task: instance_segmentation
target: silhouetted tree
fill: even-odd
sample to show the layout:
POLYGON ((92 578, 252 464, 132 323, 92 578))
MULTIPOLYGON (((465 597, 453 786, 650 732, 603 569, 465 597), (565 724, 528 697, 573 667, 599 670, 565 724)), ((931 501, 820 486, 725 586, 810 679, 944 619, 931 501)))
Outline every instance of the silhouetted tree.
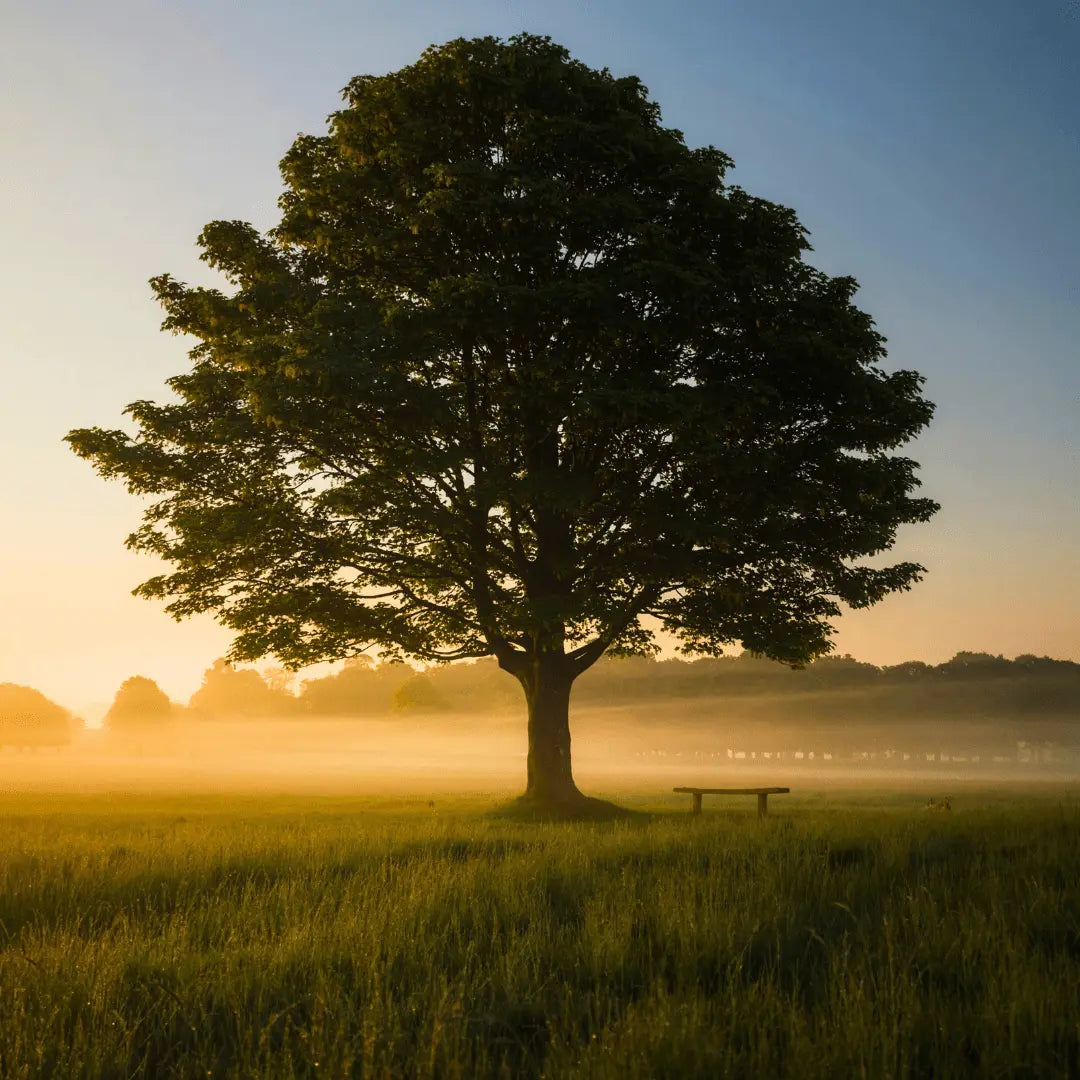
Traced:
POLYGON ((284 689, 271 687, 259 672, 249 669, 237 669, 222 657, 205 671, 201 686, 191 697, 188 706, 196 712, 221 718, 230 717, 264 717, 288 715, 296 710, 296 699, 284 689))
POLYGON ((448 703, 438 691, 428 676, 418 674, 411 677, 399 686, 393 696, 393 706, 396 711, 444 711, 449 707, 448 703))
POLYGON ((572 682, 606 652, 649 652, 649 615, 693 652, 715 653, 731 642, 794 665, 825 652, 840 602, 861 608, 917 581, 923 568, 911 562, 870 568, 858 560, 891 547, 899 524, 929 519, 936 504, 915 496, 916 463, 893 452, 928 424, 932 411, 914 371, 885 372, 883 339, 853 302, 855 280, 825 275, 802 260, 810 245, 794 213, 726 182, 731 159, 712 147, 689 149, 636 79, 587 68, 545 37, 451 41, 398 72, 352 80, 325 136, 300 136, 282 161, 281 223, 265 236, 241 221, 214 221, 201 232, 202 258, 226 276, 232 292, 187 286, 165 274, 152 282, 170 331, 195 337, 192 371, 169 380, 177 402, 129 405, 137 434, 86 428, 67 436, 75 451, 137 493, 158 496, 129 544, 174 564, 139 588, 178 617, 210 610, 237 633, 230 658, 247 661, 271 653, 292 667, 380 647, 385 655, 444 661, 492 654, 522 685, 528 706, 527 795, 541 803, 574 804, 568 710, 572 682))
POLYGON ((1055 659, 1045 656, 1039 657, 1032 654, 1023 654, 1016 657, 1013 663, 1025 672, 1045 675, 1049 674, 1066 677, 1080 677, 1080 664, 1073 661, 1055 659))
POLYGON ((503 711, 508 707, 518 706, 520 702, 520 689, 511 682, 500 669, 496 660, 490 657, 477 660, 436 666, 427 669, 425 676, 451 708, 455 708, 475 715, 478 711, 490 716, 492 711, 503 711))
POLYGON ((938 666, 938 672, 948 678, 983 678, 1010 675, 1014 671, 1012 663, 1002 656, 979 652, 960 651, 944 664, 938 666))
POLYGON ((400 686, 415 674, 415 669, 405 663, 389 662, 376 665, 368 655, 347 658, 341 671, 324 677, 305 681, 299 699, 301 709, 318 715, 339 716, 361 716, 385 714, 392 709, 394 696, 400 686))
POLYGON ((0 683, 0 746, 28 747, 59 746, 69 744, 71 737, 71 728, 75 720, 70 712, 52 701, 35 689, 13 683, 0 683))
POLYGON ((104 718, 104 726, 112 732, 143 733, 157 728, 173 717, 174 705, 153 679, 142 676, 132 676, 124 681, 118 689, 112 704, 104 718))
POLYGON ((882 672, 888 680, 906 683, 924 680, 935 675, 937 671, 927 663, 920 661, 908 661, 895 665, 885 667, 882 672))

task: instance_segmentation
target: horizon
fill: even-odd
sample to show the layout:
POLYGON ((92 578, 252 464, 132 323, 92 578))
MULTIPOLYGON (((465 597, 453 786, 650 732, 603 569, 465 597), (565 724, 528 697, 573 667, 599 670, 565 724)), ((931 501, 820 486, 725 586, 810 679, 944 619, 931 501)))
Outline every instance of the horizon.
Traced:
MULTIPOLYGON (((681 662, 690 665, 698 661, 751 659, 759 660, 797 675, 799 671, 808 670, 820 662, 849 661, 861 666, 870 666, 883 673, 900 666, 913 663, 926 663, 933 671, 965 655, 985 657, 1012 663, 1027 657, 1059 663, 1080 664, 1080 660, 1023 652, 1010 657, 973 650, 959 650, 954 655, 938 664, 932 664, 915 657, 889 664, 875 664, 850 654, 835 652, 811 661, 802 669, 794 669, 783 663, 748 653, 729 652, 720 657, 662 652, 657 655, 628 657, 603 655, 598 662, 643 661, 653 663, 681 662)), ((106 698, 93 701, 87 699, 79 706, 44 696, 92 728, 99 727, 104 716, 111 706, 122 683, 132 679, 147 679, 159 686, 156 679, 141 672, 130 672, 106 698)), ((343 671, 346 660, 331 664, 321 664, 287 673, 288 677, 279 690, 289 697, 302 701, 308 683, 331 677, 343 671)), ((373 658, 371 670, 400 663, 419 676, 448 667, 493 662, 495 657, 488 656, 439 664, 422 664, 416 661, 387 661, 373 658)), ((231 664, 220 656, 204 669, 201 680, 221 662, 234 671, 254 671, 267 687, 271 687, 270 674, 285 671, 263 661, 247 664, 231 664)), ((182 710, 199 709, 191 702, 205 684, 202 680, 189 695, 179 698, 165 692, 172 705, 182 710)), ((0 685, 13 685, 41 692, 41 688, 0 679, 0 685)))

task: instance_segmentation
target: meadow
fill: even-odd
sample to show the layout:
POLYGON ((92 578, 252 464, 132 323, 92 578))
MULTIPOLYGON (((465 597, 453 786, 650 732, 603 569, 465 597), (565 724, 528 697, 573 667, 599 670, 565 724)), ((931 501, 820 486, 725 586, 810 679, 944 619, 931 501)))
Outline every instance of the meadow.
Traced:
POLYGON ((491 795, 399 799, 302 796, 26 793, 0 795, 0 1076, 5 1078, 260 1077, 620 1078, 769 1077, 1040 1077, 1080 1075, 1080 790, 1050 785, 1025 790, 959 792, 949 813, 927 812, 918 792, 818 791, 773 798, 768 819, 756 819, 752 799, 714 800, 693 820, 685 797, 616 795, 636 815, 605 823, 538 825, 491 815, 491 795))

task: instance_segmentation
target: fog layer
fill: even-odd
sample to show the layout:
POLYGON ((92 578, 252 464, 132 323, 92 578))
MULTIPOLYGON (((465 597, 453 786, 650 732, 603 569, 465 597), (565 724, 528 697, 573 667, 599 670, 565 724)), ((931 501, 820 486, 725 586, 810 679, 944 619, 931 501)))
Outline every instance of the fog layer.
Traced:
MULTIPOLYGON (((453 792, 513 792, 523 788, 526 750, 524 710, 467 714, 418 713, 395 717, 295 719, 270 718, 207 722, 184 717, 143 731, 76 730, 67 746, 0 751, 0 790, 97 791, 241 791, 430 796, 453 792)), ((818 787, 832 783, 910 784, 920 780, 947 782, 1027 782, 1040 779, 1080 779, 1080 744, 1074 723, 1066 717, 1029 721, 883 721, 794 723, 784 718, 782 701, 772 700, 773 718, 765 719, 768 701, 755 700, 749 713, 733 710, 730 699, 700 699, 695 701, 577 708, 572 719, 575 774, 582 789, 600 792, 639 788, 646 793, 678 785, 737 786, 752 783, 818 787)))

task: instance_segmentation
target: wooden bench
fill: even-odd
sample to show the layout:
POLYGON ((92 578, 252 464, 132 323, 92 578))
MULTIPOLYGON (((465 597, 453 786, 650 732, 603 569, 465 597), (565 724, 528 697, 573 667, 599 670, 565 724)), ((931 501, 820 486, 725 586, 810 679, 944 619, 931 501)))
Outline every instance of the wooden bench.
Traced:
POLYGON ((674 787, 674 793, 688 793, 692 795, 692 813, 696 815, 702 812, 702 796, 707 794, 712 795, 757 795, 758 817, 767 815, 767 797, 771 794, 790 793, 790 787, 762 787, 729 789, 686 787, 674 787))

